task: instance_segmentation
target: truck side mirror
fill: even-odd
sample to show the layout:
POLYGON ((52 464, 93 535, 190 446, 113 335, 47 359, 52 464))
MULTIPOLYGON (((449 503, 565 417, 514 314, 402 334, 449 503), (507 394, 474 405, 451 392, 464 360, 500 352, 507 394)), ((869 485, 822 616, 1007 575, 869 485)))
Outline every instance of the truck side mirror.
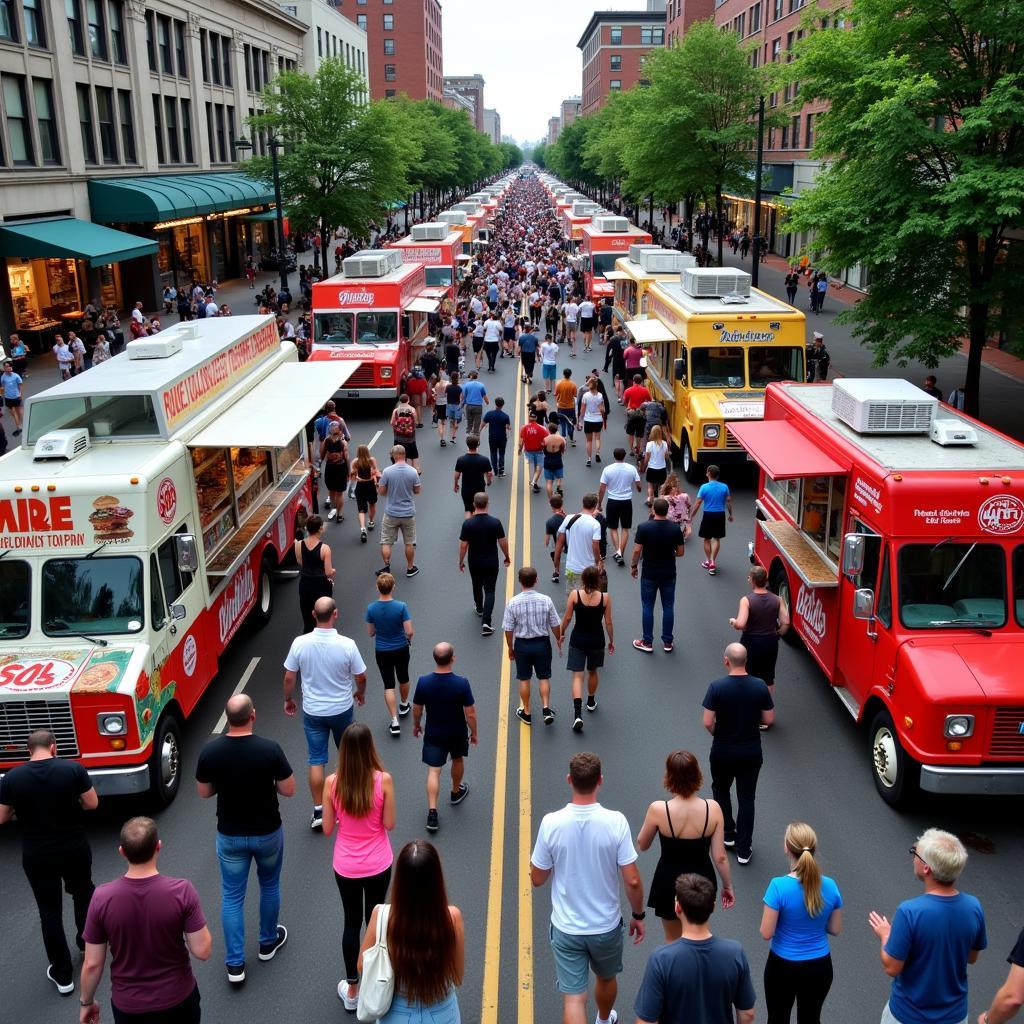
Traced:
POLYGON ((180 603, 171 603, 169 611, 173 620, 178 621, 184 620, 187 615, 187 610, 185 605, 180 603))
POLYGON ((872 620, 874 617, 873 613, 874 603, 874 591, 869 588, 857 589, 854 594, 853 611, 853 615, 855 619, 864 620, 872 620))
POLYGON ((175 553, 179 572, 195 573, 199 568, 198 551, 195 536, 187 534, 175 534, 174 539, 175 553))
POLYGON ((679 382, 685 383, 686 377, 686 358, 676 358, 673 365, 674 379, 679 382))
POLYGON ((842 573, 848 577, 858 576, 862 573, 865 562, 865 539, 863 535, 857 534, 848 534, 844 536, 842 558, 842 573))

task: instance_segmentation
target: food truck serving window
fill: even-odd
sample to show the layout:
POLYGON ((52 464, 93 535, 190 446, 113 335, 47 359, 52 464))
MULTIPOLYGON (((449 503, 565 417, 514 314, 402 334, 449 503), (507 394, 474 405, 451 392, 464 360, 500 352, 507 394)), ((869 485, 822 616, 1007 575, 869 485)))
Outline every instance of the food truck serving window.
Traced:
POLYGON ((22 638, 28 634, 30 623, 31 595, 31 571, 28 562, 6 558, 0 561, 0 640, 8 640, 22 638))
POLYGON ((143 625, 143 568, 139 558, 127 556, 57 559, 46 561, 42 571, 42 625, 46 635, 57 637, 78 633, 93 635, 140 632, 143 625))
POLYGON ((94 438, 130 438, 158 436, 160 431, 155 415, 152 396, 143 394, 120 394, 115 395, 81 396, 36 399, 29 407, 28 442, 32 445, 45 433, 56 429, 87 428, 94 438))
POLYGON ((763 388, 773 381, 804 381, 803 365, 804 351, 801 347, 751 347, 748 351, 750 387, 763 388))
POLYGON ((997 545, 955 541, 951 539, 933 544, 906 544, 900 549, 898 557, 898 586, 900 619, 905 627, 918 629, 967 626, 1000 627, 1007 621, 1005 559, 1003 549, 997 545))
POLYGON ((440 287, 448 287, 452 285, 453 281, 453 271, 451 267, 438 266, 432 267, 425 267, 425 282, 427 286, 440 287))
POLYGON ((692 386, 699 388, 738 388, 744 386, 745 378, 743 349, 739 347, 703 347, 690 350, 690 367, 692 386))

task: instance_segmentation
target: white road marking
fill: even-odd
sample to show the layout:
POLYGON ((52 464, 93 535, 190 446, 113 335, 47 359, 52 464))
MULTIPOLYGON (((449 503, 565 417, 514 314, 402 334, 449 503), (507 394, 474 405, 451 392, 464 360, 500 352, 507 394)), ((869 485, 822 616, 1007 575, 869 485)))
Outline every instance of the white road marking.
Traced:
MULTIPOLYGON (((259 656, 254 656, 251 660, 231 696, 235 696, 243 691, 259 663, 261 659, 259 656)), ((222 713, 213 731, 212 735, 218 735, 223 732, 227 724, 226 713, 222 713)))
POLYGON ((382 431, 378 430, 373 436, 368 445, 367 444, 368 449, 372 449, 377 440, 381 437, 382 431))

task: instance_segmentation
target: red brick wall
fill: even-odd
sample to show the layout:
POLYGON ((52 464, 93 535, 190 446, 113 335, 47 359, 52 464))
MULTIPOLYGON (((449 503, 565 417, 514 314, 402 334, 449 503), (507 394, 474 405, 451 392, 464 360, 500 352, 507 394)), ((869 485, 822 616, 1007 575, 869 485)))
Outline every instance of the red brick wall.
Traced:
POLYGON ((667 0, 666 9, 666 45, 674 45, 678 43, 686 32, 694 22, 711 18, 715 13, 715 0, 667 0))
MULTIPOLYGON (((641 43, 643 25, 625 22, 621 26, 621 43, 611 44, 611 23, 599 24, 600 44, 594 57, 584 65, 582 81, 582 116, 592 114, 603 106, 607 100, 613 81, 619 82, 621 90, 628 90, 642 78, 641 67, 643 59, 652 49, 661 48, 641 43), (612 56, 620 57, 618 70, 612 70, 612 56)), ((649 25, 664 29, 664 24, 653 17, 649 25)))

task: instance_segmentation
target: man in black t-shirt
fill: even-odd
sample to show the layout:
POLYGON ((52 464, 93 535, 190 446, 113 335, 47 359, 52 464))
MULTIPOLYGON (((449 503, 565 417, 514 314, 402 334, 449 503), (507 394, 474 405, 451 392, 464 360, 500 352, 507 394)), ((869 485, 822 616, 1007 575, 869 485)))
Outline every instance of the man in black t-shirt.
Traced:
POLYGON ((458 458, 455 465, 454 480, 454 491, 461 494, 465 512, 465 518, 469 518, 474 512, 474 496, 485 491, 494 479, 490 460, 478 452, 479 436, 473 433, 466 436, 467 453, 458 458))
POLYGON ((459 570, 464 572, 468 560, 475 611, 482 619, 481 633, 486 636, 493 634, 492 617, 499 566, 498 549, 503 553, 505 567, 511 565, 507 538, 500 520, 488 513, 488 495, 481 491, 474 495, 474 513, 463 522, 460 535, 459 570))
POLYGON ((756 785, 762 762, 760 728, 772 725, 775 716, 773 700, 765 682, 746 673, 747 650, 741 643, 731 643, 725 649, 723 659, 728 674, 715 680, 710 684, 703 702, 703 725, 713 737, 710 756, 713 795, 722 807, 724 819, 725 846, 735 847, 739 864, 747 864, 751 858, 754 821, 756 785), (732 815, 731 789, 734 779, 736 783, 738 809, 736 821, 732 815))
POLYGON ((637 527, 631 562, 631 575, 636 579, 639 574, 642 612, 642 639, 633 639, 633 648, 649 654, 653 651, 653 632, 655 599, 660 595, 662 607, 662 642, 664 652, 671 653, 673 648, 674 610, 676 578, 676 559, 684 555, 684 537, 679 524, 667 520, 668 501, 660 497, 653 500, 653 518, 637 527), (642 558, 642 570, 638 569, 642 558))
POLYGON ((279 743, 253 735, 255 712, 251 699, 243 693, 230 697, 225 709, 229 732, 208 743, 199 756, 196 772, 198 794, 203 798, 217 797, 217 833, 216 848, 222 879, 222 918, 225 935, 227 975, 233 985, 245 981, 244 903, 251 862, 255 859, 260 890, 260 960, 270 960, 287 939, 287 929, 278 922, 280 903, 280 878, 283 856, 283 832, 277 796, 293 797, 296 779, 279 743))
POLYGON ((45 948, 49 963, 46 974, 63 996, 74 990, 72 961, 63 926, 61 884, 73 899, 77 946, 81 951, 85 948, 82 933, 94 888, 91 877, 91 851, 83 824, 83 810, 94 810, 99 798, 83 765, 57 757, 56 737, 49 730, 38 729, 28 736, 29 761, 10 770, 0 781, 0 825, 16 814, 22 830, 23 867, 37 904, 45 948))
POLYGON ((1022 930, 1013 949, 1007 959, 1011 969, 1004 983, 995 995, 987 1012, 978 1016, 978 1024, 1005 1024, 1014 1018, 1024 1001, 1024 930, 1022 930))

